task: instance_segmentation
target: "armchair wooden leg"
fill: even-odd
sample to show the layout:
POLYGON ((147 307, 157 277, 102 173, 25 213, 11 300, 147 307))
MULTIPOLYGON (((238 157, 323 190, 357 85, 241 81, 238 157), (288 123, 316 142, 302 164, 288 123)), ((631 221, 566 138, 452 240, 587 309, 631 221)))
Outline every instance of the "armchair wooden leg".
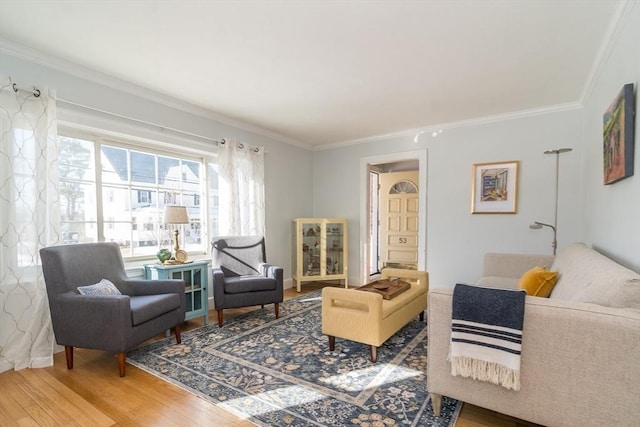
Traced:
POLYGON ((335 349, 335 336, 328 336, 329 342, 329 349, 330 351, 334 351, 335 349))
POLYGON ((275 316, 277 320, 279 317, 279 303, 275 303, 275 316))
POLYGON ((74 349, 73 346, 66 346, 65 344, 65 353, 66 359, 67 369, 73 369, 73 353, 74 349))
POLYGON ((124 378, 125 374, 126 356, 126 352, 119 352, 117 356, 118 358, 119 376, 124 378))
POLYGON ((223 326, 223 311, 222 309, 218 309, 217 312, 218 322, 218 326, 221 327, 223 326))
POLYGON ((372 363, 378 362, 377 361, 377 346, 371 345, 370 348, 370 359, 372 363))
POLYGON ((422 322, 424 322, 425 316, 425 314, 423 310, 419 315, 419 320, 422 322))
POLYGON ((181 326, 177 325, 173 328, 176 339, 177 344, 181 344, 181 332, 180 327, 181 326))

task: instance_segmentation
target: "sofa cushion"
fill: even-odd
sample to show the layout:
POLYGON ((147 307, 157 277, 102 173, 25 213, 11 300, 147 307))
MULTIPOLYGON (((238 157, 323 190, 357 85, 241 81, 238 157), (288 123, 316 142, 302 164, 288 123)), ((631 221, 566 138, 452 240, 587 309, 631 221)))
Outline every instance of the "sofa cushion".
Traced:
POLYGON ((524 289, 528 296, 547 297, 550 295, 556 283, 557 276, 557 272, 547 271, 544 267, 538 266, 526 271, 519 280, 518 287, 520 289, 524 289))
POLYGON ((555 259, 551 269, 558 272, 558 281, 549 298, 570 301, 592 303, 610 307, 632 308, 640 310, 640 275, 620 265, 582 243, 574 243, 564 248, 555 259))
POLYGON ((419 286, 413 283, 410 288, 406 291, 389 300, 383 300, 382 309, 382 318, 385 319, 392 314, 401 309, 405 307, 412 300, 426 294, 427 292, 427 286, 419 286))

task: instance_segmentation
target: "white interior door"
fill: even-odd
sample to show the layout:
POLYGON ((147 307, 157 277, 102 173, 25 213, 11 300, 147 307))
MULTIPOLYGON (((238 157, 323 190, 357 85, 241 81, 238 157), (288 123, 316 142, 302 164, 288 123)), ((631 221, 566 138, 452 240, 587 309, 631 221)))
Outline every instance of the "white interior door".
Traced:
POLYGON ((417 267, 418 263, 419 200, 418 171, 410 171, 406 172, 380 173, 380 191, 379 195, 380 207, 379 249, 380 257, 379 265, 381 269, 387 266, 405 266, 417 267))

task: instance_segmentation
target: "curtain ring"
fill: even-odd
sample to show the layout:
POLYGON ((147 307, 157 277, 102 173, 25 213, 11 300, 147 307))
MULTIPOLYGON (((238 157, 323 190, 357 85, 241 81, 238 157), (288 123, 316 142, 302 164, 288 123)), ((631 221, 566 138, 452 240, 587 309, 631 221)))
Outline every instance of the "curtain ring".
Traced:
MULTIPOLYGON (((41 93, 42 92, 38 89, 34 87, 31 91, 35 98, 40 97, 41 93)), ((18 88, 16 83, 12 83, 12 87, 14 92, 17 93, 20 89, 18 88)))

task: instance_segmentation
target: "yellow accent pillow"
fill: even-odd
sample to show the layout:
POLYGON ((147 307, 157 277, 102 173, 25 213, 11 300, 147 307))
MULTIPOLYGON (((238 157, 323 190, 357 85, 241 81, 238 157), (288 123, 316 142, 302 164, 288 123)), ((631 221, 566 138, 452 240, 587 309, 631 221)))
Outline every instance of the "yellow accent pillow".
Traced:
POLYGON ((556 283, 557 279, 557 272, 548 271, 543 267, 537 266, 524 273, 519 282, 518 287, 525 290, 528 296, 548 297, 556 283))

